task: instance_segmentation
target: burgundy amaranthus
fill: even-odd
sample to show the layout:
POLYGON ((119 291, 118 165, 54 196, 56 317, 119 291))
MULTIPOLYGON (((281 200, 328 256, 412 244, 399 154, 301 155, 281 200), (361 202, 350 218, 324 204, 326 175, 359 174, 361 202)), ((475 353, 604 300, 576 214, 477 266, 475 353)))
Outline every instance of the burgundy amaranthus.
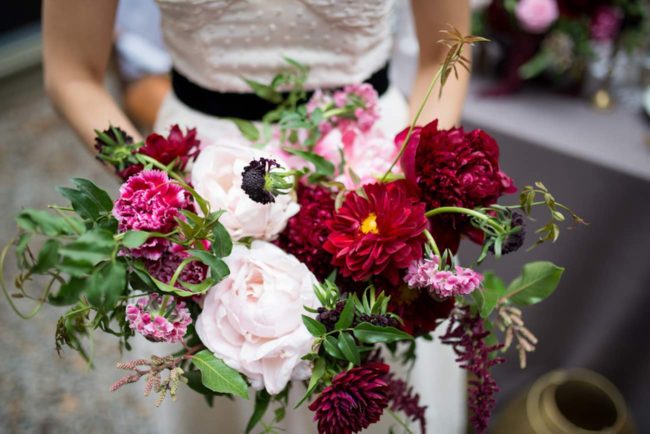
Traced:
POLYGON ((388 392, 387 375, 389 371, 389 366, 383 363, 369 363, 340 373, 333 378, 331 385, 325 388, 314 402, 308 408, 315 412, 314 419, 317 423, 319 434, 345 434, 358 433, 379 420, 384 410, 388 405, 388 392))
POLYGON ((472 315, 469 307, 457 308, 452 316, 446 332, 440 339, 443 343, 451 345, 457 356, 456 361, 460 363, 460 367, 473 374, 474 378, 469 381, 468 398, 471 414, 471 421, 477 433, 481 434, 486 431, 495 403, 494 395, 500 390, 497 385, 489 370, 492 367, 505 361, 500 357, 490 358, 490 354, 500 349, 503 345, 487 345, 485 339, 491 334, 485 328, 482 318, 478 315, 472 315))
POLYGON ((389 374, 388 389, 388 394, 391 410, 398 412, 403 412, 412 422, 419 422, 421 434, 426 434, 426 420, 425 413, 428 406, 420 405, 420 394, 414 393, 413 388, 404 381, 400 379, 393 378, 393 374, 389 374))

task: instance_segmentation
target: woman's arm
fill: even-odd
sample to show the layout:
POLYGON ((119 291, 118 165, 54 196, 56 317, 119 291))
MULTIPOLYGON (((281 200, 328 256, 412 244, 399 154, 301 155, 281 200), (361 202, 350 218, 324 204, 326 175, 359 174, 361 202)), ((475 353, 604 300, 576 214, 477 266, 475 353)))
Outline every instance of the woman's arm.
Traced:
POLYGON ((104 87, 104 74, 111 51, 114 20, 117 0, 90 1, 86 0, 43 0, 44 73, 46 91, 57 108, 61 111, 77 134, 88 146, 92 146, 94 139, 94 129, 104 130, 110 124, 121 127, 138 140, 141 136, 104 87))
MULTIPOLYGON (((412 10, 420 49, 418 69, 410 100, 411 116, 414 116, 423 99, 427 89, 430 83, 447 54, 448 48, 444 45, 437 42, 445 36, 440 30, 449 30, 449 25, 453 25, 464 35, 469 34, 471 21, 469 0, 412 0, 412 10)), ((469 74, 459 67, 459 81, 452 75, 446 83, 442 98, 438 99, 439 86, 436 87, 419 120, 418 124, 423 124, 437 118, 442 128, 448 128, 459 124, 469 81, 469 74)), ((471 54, 468 46, 464 55, 469 58, 471 54)))

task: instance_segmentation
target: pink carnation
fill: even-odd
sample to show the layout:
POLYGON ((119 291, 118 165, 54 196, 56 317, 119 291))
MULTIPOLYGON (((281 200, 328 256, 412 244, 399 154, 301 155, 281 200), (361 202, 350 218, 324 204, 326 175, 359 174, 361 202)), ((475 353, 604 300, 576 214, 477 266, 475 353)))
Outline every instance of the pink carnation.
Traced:
POLYGON ((427 288, 431 294, 441 298, 445 298, 460 295, 468 295, 478 288, 483 280, 483 276, 471 269, 458 266, 455 267, 455 271, 447 270, 439 270, 440 259, 437 256, 432 259, 424 259, 411 263, 404 279, 407 284, 411 287, 421 289, 427 288))
POLYGON ((135 330, 149 340, 155 342, 160 342, 175 343, 180 342, 186 333, 188 325, 192 322, 190 313, 184 302, 180 301, 173 297, 169 298, 166 306, 162 306, 163 297, 158 294, 153 293, 148 296, 140 297, 136 303, 127 305, 126 310, 126 317, 131 328, 135 330))
MULTIPOLYGON (((180 214, 180 209, 192 209, 191 195, 178 184, 170 179, 165 172, 154 170, 145 170, 136 175, 130 177, 120 188, 120 197, 115 203, 113 214, 119 223, 119 231, 139 230, 166 233, 172 231, 176 225, 176 219, 180 214)), ((131 256, 142 257, 152 260, 157 260, 168 247, 168 241, 163 238, 150 238, 146 243, 135 249, 130 250, 131 256)))
POLYGON ((559 16, 559 8, 556 0, 520 0, 516 5, 515 14, 521 26, 527 31, 533 33, 543 33, 556 21, 559 16))
POLYGON ((349 126, 355 126, 363 131, 368 131, 375 123, 379 117, 378 95, 375 89, 368 83, 347 85, 341 90, 334 93, 333 98, 335 105, 340 108, 350 105, 360 105, 355 110, 356 121, 342 118, 337 120, 339 127, 344 129, 349 126))

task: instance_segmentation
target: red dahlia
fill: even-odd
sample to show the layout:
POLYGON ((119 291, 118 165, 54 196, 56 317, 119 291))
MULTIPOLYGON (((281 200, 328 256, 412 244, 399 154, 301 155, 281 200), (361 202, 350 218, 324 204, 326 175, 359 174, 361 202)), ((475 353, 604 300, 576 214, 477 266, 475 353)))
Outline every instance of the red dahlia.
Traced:
POLYGON ((167 138, 157 133, 152 133, 146 138, 145 145, 138 150, 139 153, 149 156, 153 158, 164 165, 168 165, 173 162, 177 161, 175 168, 179 170, 184 170, 189 160, 198 157, 200 141, 196 137, 196 128, 188 129, 185 135, 182 132, 178 125, 173 125, 171 128, 167 138))
POLYGON ((355 192, 348 193, 341 207, 326 225, 331 231, 323 247, 327 251, 333 254, 332 264, 339 268, 342 275, 357 281, 364 281, 373 276, 383 276, 393 283, 399 282, 399 270, 406 268, 414 260, 422 258, 424 239, 423 233, 427 226, 427 220, 425 216, 425 204, 419 201, 406 181, 396 181, 387 184, 377 183, 364 186, 366 198, 355 192))
POLYGON ((368 363, 368 364, 342 372, 335 376, 331 385, 327 387, 308 408, 315 412, 314 419, 317 423, 319 434, 344 434, 357 433, 379 420, 384 410, 388 405, 388 390, 387 377, 389 370, 389 366, 383 363, 368 363))
POLYGON ((330 231, 325 224, 334 214, 335 203, 330 191, 326 188, 318 185, 311 186, 300 184, 297 190, 298 202, 301 208, 299 212, 289 220, 285 229, 280 235, 276 243, 280 247, 287 252, 295 256, 308 267, 311 272, 320 280, 325 279, 333 270, 331 263, 332 255, 323 249, 323 245, 327 239, 330 231))

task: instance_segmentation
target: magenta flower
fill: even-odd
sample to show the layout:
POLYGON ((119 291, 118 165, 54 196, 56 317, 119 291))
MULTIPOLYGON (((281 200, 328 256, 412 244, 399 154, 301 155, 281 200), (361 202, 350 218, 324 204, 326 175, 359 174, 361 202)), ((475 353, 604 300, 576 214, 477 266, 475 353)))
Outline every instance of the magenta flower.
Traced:
POLYGON ((591 20, 590 29, 591 37, 595 40, 600 42, 613 40, 615 38, 619 31, 622 19, 622 14, 620 10, 614 7, 603 6, 598 8, 591 20))
POLYGON ((479 273, 468 268, 456 266, 454 271, 450 270, 439 270, 440 259, 434 256, 432 259, 424 259, 411 263, 404 278, 405 281, 410 287, 420 289, 428 289, 431 294, 441 298, 445 298, 460 295, 468 295, 478 288, 483 280, 483 276, 479 273))
POLYGON ((341 118, 337 120, 338 125, 343 129, 350 125, 354 125, 363 131, 368 131, 375 123, 379 117, 378 95, 375 89, 368 83, 354 84, 345 86, 342 90, 338 91, 333 94, 333 99, 336 106, 340 108, 348 106, 356 106, 354 113, 357 121, 341 118))
POLYGON ((186 306, 184 302, 178 300, 173 296, 169 298, 165 306, 161 306, 165 298, 155 293, 139 298, 136 303, 127 305, 126 310, 126 318, 131 328, 135 330, 149 340, 155 342, 160 342, 175 343, 180 342, 183 337, 186 333, 188 325, 192 322, 189 310, 186 306))
MULTIPOLYGON (((138 230, 166 233, 172 231, 176 226, 176 218, 181 215, 179 210, 186 209, 192 209, 192 199, 190 194, 177 183, 170 179, 165 172, 155 170, 146 170, 129 178, 120 188, 120 196, 115 203, 113 214, 119 223, 119 231, 138 230)), ((142 257, 152 260, 158 260, 167 249, 169 245, 168 239, 160 238, 150 238, 146 243, 135 249, 130 250, 129 254, 136 257, 142 257)))
MULTIPOLYGON (((145 265, 149 273, 155 278, 164 283, 169 284, 173 275, 178 267, 184 260, 190 256, 181 245, 174 244, 170 249, 162 253, 161 257, 157 260, 145 260, 145 265)), ((202 282, 206 279, 209 267, 201 262, 197 261, 192 261, 185 265, 179 277, 175 283, 175 287, 182 289, 181 282, 193 284, 198 284, 202 282)))
POLYGON ((319 434, 344 434, 357 433, 379 420, 384 410, 388 405, 388 390, 387 375, 389 371, 388 365, 381 363, 369 363, 340 373, 333 378, 331 385, 325 388, 314 402, 308 408, 315 412, 314 419, 317 423, 319 434))

